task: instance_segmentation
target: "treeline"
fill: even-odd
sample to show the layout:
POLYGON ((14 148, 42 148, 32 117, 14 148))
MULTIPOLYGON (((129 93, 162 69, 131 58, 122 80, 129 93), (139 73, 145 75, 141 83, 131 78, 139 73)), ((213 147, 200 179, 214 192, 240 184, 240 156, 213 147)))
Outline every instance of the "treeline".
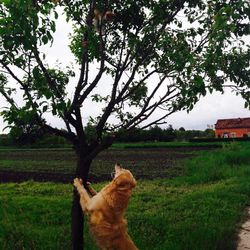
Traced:
POLYGON ((186 130, 182 127, 179 129, 174 129, 170 124, 168 127, 164 129, 158 126, 150 127, 149 129, 145 130, 136 130, 132 132, 128 133, 125 131, 121 131, 118 135, 117 141, 120 142, 133 142, 154 141, 187 141, 193 138, 213 138, 215 137, 214 130, 210 129, 206 129, 205 131, 197 130, 186 130))
MULTIPOLYGON (((131 132, 124 131, 120 131, 116 139, 116 142, 135 142, 158 141, 162 142, 165 141, 187 141, 194 138, 214 138, 214 131, 211 129, 206 129, 205 131, 197 130, 186 130, 182 127, 178 129, 174 129, 170 124, 167 128, 162 128, 158 126, 151 127, 146 130, 135 130, 131 132)), ((22 134, 18 136, 15 134, 12 133, 8 134, 4 134, 0 135, 0 146, 4 147, 13 146, 21 146, 44 147, 69 147, 71 146, 64 138, 53 135, 29 134, 22 134)), ((86 129, 87 132, 90 139, 93 135, 93 130, 89 129, 86 129)))
POLYGON ((11 134, 3 134, 1 135, 0 136, 0 147, 19 147, 24 146, 28 147, 30 146, 38 148, 49 148, 47 147, 55 148, 59 148, 70 147, 71 145, 63 138, 58 136, 52 135, 45 135, 35 138, 31 138, 28 134, 27 137, 23 136, 20 138, 13 137, 11 134))

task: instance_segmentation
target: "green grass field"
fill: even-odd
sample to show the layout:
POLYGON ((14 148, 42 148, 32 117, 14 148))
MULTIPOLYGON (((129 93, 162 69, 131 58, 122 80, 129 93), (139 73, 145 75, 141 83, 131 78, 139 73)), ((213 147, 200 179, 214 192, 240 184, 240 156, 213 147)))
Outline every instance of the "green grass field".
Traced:
POLYGON ((174 148, 193 147, 221 147, 223 143, 221 142, 192 142, 185 141, 181 142, 148 142, 126 143, 114 143, 112 146, 112 148, 174 148))
MULTIPOLYGON (((219 150, 208 152, 200 152, 198 157, 182 161, 183 175, 172 179, 140 180, 132 196, 127 213, 130 234, 140 250, 213 250, 217 249, 224 250, 235 249, 236 237, 239 224, 245 217, 245 208, 250 199, 250 143, 240 144, 232 143, 219 150)), ((19 184, 12 183, 0 185, 0 246, 5 250, 20 249, 70 249, 70 211, 72 186, 64 184, 26 182, 19 184)), ((86 230, 86 241, 88 250, 96 249, 86 230)), ((98 191, 105 183, 94 185, 98 191)))

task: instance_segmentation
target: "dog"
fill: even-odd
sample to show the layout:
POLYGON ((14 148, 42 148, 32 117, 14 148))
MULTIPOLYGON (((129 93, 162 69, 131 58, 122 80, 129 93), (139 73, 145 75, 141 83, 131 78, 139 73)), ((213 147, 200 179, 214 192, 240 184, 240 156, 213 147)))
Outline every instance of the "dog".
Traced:
POLYGON ((125 211, 128 205, 129 199, 132 193, 132 189, 136 186, 136 181, 130 171, 123 168, 118 164, 116 163, 113 180, 103 188, 98 193, 91 187, 90 183, 87 183, 88 187, 88 191, 83 187, 81 179, 75 178, 74 180, 74 184, 80 196, 80 204, 83 210, 89 217, 89 224, 91 233, 95 239, 97 244, 101 250, 139 250, 137 248, 128 234, 127 229, 127 222, 124 218, 125 211))

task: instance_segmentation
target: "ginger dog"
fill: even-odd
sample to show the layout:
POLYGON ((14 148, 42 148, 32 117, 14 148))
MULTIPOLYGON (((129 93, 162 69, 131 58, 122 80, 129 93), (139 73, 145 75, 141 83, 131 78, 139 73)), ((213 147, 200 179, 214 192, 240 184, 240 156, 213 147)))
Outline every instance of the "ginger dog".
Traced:
POLYGON ((130 171, 122 168, 118 163, 115 167, 114 177, 112 181, 107 185, 98 193, 88 184, 90 194, 94 197, 90 197, 87 191, 82 185, 82 181, 78 178, 74 179, 74 184, 80 196, 80 204, 84 212, 89 215, 89 223, 91 232, 96 241, 96 242, 100 249, 105 250, 138 250, 138 249, 133 242, 127 232, 127 223, 123 216, 128 205, 129 199, 132 193, 132 189, 136 186, 136 182, 130 171))

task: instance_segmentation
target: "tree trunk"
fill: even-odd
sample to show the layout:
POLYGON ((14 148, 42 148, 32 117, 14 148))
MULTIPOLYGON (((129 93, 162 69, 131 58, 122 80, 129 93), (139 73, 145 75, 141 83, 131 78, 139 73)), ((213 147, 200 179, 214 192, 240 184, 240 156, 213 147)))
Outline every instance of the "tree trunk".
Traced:
MULTIPOLYGON (((73 190, 73 197, 71 213, 71 229, 72 249, 75 250, 80 250, 84 249, 83 226, 84 228, 84 216, 79 200, 79 196, 75 188, 73 190)), ((75 176, 82 179, 84 184, 86 184, 88 177, 89 170, 91 163, 91 161, 85 161, 84 156, 78 153, 78 159, 76 171, 75 176)))
POLYGON ((79 201, 79 196, 74 188, 73 193, 73 198, 71 212, 71 229, 72 249, 75 250, 80 250, 84 249, 83 238, 83 223, 84 221, 83 214, 79 201))

